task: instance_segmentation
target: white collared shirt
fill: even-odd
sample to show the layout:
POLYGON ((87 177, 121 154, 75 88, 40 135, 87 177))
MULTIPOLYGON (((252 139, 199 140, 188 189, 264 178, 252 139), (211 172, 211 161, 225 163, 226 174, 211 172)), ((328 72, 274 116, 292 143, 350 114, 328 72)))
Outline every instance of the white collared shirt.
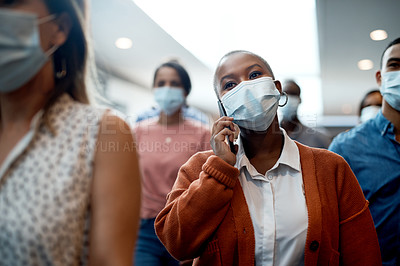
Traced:
POLYGON ((239 146, 237 157, 236 167, 240 170, 240 180, 249 209, 250 214, 253 224, 256 244, 255 257, 255 265, 304 265, 304 252, 308 223, 308 217, 301 168, 299 151, 295 142, 288 137, 285 131, 281 129, 284 135, 284 144, 282 152, 278 160, 273 167, 264 174, 259 173, 250 163, 241 144, 240 137, 238 142, 239 146))

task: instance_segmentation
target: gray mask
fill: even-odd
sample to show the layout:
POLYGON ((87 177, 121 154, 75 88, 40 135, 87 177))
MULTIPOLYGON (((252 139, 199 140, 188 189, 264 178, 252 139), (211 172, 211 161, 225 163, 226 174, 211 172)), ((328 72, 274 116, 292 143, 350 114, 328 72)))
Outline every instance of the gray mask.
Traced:
POLYGON ((9 9, 0 9, 0 92, 5 93, 15 91, 32 79, 37 74, 47 61, 50 55, 55 52, 58 46, 54 46, 46 52, 43 51, 41 46, 38 25, 42 24, 54 19, 54 14, 40 19, 39 20, 35 14, 13 11, 9 9))

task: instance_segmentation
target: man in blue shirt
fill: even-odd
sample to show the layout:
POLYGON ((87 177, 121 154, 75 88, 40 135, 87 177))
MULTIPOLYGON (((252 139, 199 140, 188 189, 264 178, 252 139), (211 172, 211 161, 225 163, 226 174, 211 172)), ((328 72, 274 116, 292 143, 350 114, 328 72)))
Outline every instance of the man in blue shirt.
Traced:
POLYGON ((376 74, 376 79, 383 97, 382 109, 375 118, 371 119, 347 132, 339 134, 330 145, 329 149, 343 156, 353 170, 363 190, 365 197, 370 203, 370 210, 372 214, 380 243, 383 265, 400 265, 400 37, 388 44, 381 58, 381 68, 376 74))

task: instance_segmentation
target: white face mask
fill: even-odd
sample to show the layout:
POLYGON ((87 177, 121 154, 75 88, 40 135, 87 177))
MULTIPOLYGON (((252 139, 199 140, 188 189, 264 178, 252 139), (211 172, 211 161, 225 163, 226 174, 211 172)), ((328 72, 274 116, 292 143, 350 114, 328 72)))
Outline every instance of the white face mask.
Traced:
POLYGON ((16 90, 25 84, 37 74, 46 62, 51 54, 59 47, 54 45, 50 50, 44 52, 40 44, 40 38, 38 25, 42 24, 54 19, 54 14, 40 19, 34 14, 14 11, 6 9, 0 9, 0 92, 10 92, 16 90))
POLYGON ((267 130, 271 124, 276 114, 280 97, 280 93, 276 88, 273 80, 269 77, 263 77, 252 80, 244 81, 220 98, 226 110, 227 116, 234 117, 234 122, 240 127, 255 131, 263 132, 267 130))
POLYGON ((160 87, 154 89, 154 97, 161 110, 168 116, 173 114, 180 109, 185 102, 185 98, 183 89, 181 88, 169 87, 160 87))
POLYGON ((400 71, 391 71, 393 72, 388 72, 382 73, 381 86, 380 91, 383 97, 388 104, 392 107, 398 111, 400 111, 400 71))
POLYGON ((360 123, 363 123, 369 120, 370 119, 374 118, 379 112, 381 108, 380 106, 372 105, 370 106, 365 107, 361 110, 360 123))
POLYGON ((290 121, 291 120, 296 117, 299 104, 300 104, 300 97, 293 95, 287 95, 288 99, 287 104, 280 108, 280 112, 282 120, 290 121))

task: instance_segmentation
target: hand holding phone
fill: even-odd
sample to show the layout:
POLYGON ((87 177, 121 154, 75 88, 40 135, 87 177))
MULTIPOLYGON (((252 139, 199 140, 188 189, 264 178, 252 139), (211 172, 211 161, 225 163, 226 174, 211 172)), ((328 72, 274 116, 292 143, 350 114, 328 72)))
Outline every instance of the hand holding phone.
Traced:
MULTIPOLYGON (((225 109, 223 105, 221 100, 219 98, 218 101, 218 105, 220 113, 221 118, 223 116, 227 116, 226 110, 225 109)), ((232 153, 236 154, 236 151, 235 146, 233 142, 229 140, 229 139, 228 135, 226 138, 228 142, 230 149, 232 153)))

